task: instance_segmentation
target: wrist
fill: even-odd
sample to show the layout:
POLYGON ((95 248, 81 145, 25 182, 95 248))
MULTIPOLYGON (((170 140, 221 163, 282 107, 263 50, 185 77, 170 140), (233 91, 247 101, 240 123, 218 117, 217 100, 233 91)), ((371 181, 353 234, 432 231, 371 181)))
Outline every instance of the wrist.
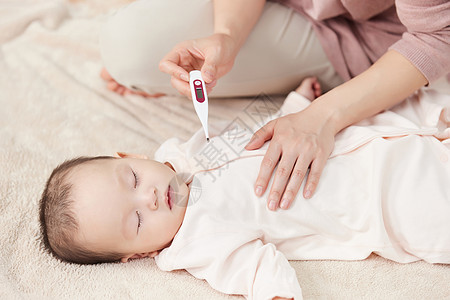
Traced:
POLYGON ((318 112, 318 117, 324 118, 333 128, 336 133, 349 126, 364 119, 372 116, 399 103, 415 91, 426 83, 426 78, 406 59, 402 55, 390 50, 385 54, 373 65, 369 69, 318 98, 309 106, 318 112))
POLYGON ((307 108, 314 117, 322 122, 322 127, 325 128, 333 134, 335 135, 345 127, 342 122, 344 115, 342 112, 342 108, 337 106, 330 105, 329 97, 332 97, 326 94, 314 100, 311 105, 307 108))
POLYGON ((239 51, 240 47, 239 43, 238 42, 234 37, 229 34, 225 32, 214 32, 212 36, 213 36, 218 40, 220 44, 222 49, 227 49, 227 52, 232 54, 235 57, 239 51))
POLYGON ((241 47, 244 43, 245 42, 245 38, 238 34, 235 34, 232 29, 223 27, 222 27, 215 29, 213 35, 218 37, 222 44, 227 44, 227 48, 231 50, 232 52, 233 53, 237 55, 241 47))

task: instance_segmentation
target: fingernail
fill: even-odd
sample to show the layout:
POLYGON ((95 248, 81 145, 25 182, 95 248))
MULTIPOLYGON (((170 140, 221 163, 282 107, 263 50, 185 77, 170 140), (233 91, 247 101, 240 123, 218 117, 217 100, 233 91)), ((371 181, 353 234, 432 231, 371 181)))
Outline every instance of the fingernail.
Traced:
POLYGON ((269 204, 269 209, 271 210, 275 210, 276 208, 276 202, 274 201, 270 201, 269 204))
POLYGON ((245 147, 249 146, 255 139, 256 138, 252 137, 245 147))
POLYGON ((305 194, 305 198, 310 198, 311 196, 311 191, 309 190, 307 190, 305 194))
POLYGON ((281 203, 280 206, 282 209, 287 209, 288 205, 288 201, 287 198, 284 198, 281 203))
POLYGON ((261 196, 262 192, 262 186, 257 186, 255 190, 256 191, 256 195, 261 196))
POLYGON ((181 73, 180 78, 185 81, 189 81, 189 79, 187 75, 186 74, 182 74, 181 73))

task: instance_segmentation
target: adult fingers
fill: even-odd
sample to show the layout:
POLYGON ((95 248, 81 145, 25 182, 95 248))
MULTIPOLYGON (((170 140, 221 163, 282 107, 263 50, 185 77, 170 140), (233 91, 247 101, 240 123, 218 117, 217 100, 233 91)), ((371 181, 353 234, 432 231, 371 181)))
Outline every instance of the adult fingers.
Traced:
MULTIPOLYGON (((257 196, 262 196, 266 189, 272 175, 274 169, 278 162, 280 158, 281 152, 281 148, 279 145, 272 142, 269 147, 261 163, 257 179, 255 185, 255 192, 257 196)), ((271 200, 273 199, 268 199, 271 200)))
POLYGON ((266 141, 271 139, 272 138, 274 129, 276 122, 275 120, 269 122, 253 134, 252 138, 249 142, 245 147, 246 150, 254 150, 260 148, 266 141))
POLYGON ((205 81, 207 91, 208 95, 216 85, 217 84, 217 80, 215 80, 209 83, 206 83, 205 81))
POLYGON ((279 206, 283 209, 288 209, 295 198, 299 190, 304 179, 311 161, 313 155, 309 155, 305 154, 307 155, 302 155, 298 156, 297 160, 290 176, 289 181, 287 185, 283 194, 282 199, 279 206))
POLYGON ((185 96, 189 98, 191 98, 190 88, 189 83, 179 79, 175 77, 171 77, 171 83, 174 88, 177 89, 180 94, 185 96))
MULTIPOLYGON (((177 89, 180 94, 185 96, 191 99, 192 98, 189 83, 186 82, 175 77, 171 77, 171 83, 174 88, 177 89)), ((218 82, 215 79, 214 81, 208 84, 206 84, 207 93, 209 94, 218 82)))
POLYGON ((282 156, 277 168, 275 174, 271 189, 269 194, 268 201, 268 209, 275 211, 280 203, 280 199, 284 192, 291 173, 296 160, 296 155, 290 155, 282 153, 282 156))
POLYGON ((210 83, 216 80, 217 69, 217 65, 221 62, 218 62, 219 58, 217 54, 211 56, 206 56, 205 59, 204 63, 201 69, 202 76, 205 82, 206 83, 210 83))
POLYGON ((304 190, 303 194, 304 198, 308 199, 311 198, 315 191, 319 182, 321 174, 326 164, 328 157, 329 156, 318 154, 312 163, 311 166, 310 172, 307 179, 304 190))
POLYGON ((160 71, 161 71, 170 75, 178 79, 182 80, 186 82, 189 82, 189 75, 187 71, 179 65, 183 64, 182 63, 182 59, 181 54, 176 51, 171 51, 160 61, 159 66, 160 71))

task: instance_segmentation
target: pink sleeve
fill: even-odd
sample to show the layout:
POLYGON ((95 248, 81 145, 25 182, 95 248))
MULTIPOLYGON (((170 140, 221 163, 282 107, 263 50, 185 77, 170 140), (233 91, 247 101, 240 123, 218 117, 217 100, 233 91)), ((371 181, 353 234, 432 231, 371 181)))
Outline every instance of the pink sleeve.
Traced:
POLYGON ((450 1, 446 0, 395 0, 398 15, 402 23, 406 26, 407 30, 403 35, 401 39, 390 47, 404 56, 416 66, 430 82, 450 72, 450 1))

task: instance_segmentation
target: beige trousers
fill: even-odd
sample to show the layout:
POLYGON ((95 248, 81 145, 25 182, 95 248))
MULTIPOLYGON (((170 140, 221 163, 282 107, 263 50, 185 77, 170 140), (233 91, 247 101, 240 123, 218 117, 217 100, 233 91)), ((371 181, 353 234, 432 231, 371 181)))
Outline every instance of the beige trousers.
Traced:
MULTIPOLYGON (((109 18, 100 34, 100 48, 104 66, 116 81, 130 88, 136 88, 151 93, 178 94, 170 83, 170 76, 158 70, 158 65, 161 59, 178 43, 184 40, 205 37, 213 33, 213 0, 140 0, 122 8, 109 18)), ((327 90, 343 82, 327 58, 309 22, 293 10, 276 3, 267 2, 261 17, 237 56, 232 70, 218 81, 210 96, 223 97, 253 96, 261 93, 274 94, 285 94, 297 87, 303 78, 310 76, 317 76, 323 89, 327 90)))

